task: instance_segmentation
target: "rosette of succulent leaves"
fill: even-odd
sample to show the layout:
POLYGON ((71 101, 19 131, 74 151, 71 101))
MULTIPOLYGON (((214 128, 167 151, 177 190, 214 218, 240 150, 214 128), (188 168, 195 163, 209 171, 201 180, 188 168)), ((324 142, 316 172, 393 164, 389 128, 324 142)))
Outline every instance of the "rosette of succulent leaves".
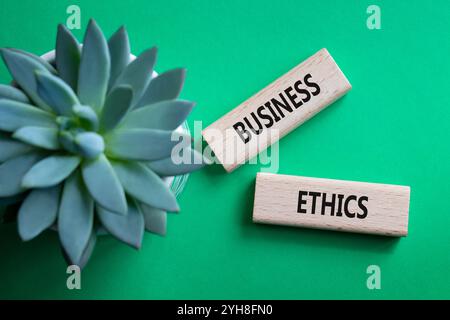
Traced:
POLYGON ((33 54, 15 49, 1 49, 1 55, 14 80, 11 85, 0 85, 0 205, 17 208, 17 220, 20 237, 25 241, 32 239, 48 228, 57 230, 64 255, 68 263, 84 266, 92 253, 99 230, 105 231, 133 247, 140 248, 144 231, 164 235, 166 231, 166 212, 179 212, 178 201, 163 177, 185 174, 202 167, 205 163, 203 156, 190 147, 191 138, 185 134, 173 135, 176 129, 184 122, 194 106, 192 102, 178 99, 185 77, 185 69, 175 69, 152 77, 158 49, 152 48, 144 51, 132 62, 128 36, 125 28, 121 28, 107 41, 95 21, 90 20, 82 46, 63 24, 58 27, 54 61, 47 61, 33 54), (186 161, 182 164, 173 162, 172 152, 178 143, 184 143, 180 153, 186 161))

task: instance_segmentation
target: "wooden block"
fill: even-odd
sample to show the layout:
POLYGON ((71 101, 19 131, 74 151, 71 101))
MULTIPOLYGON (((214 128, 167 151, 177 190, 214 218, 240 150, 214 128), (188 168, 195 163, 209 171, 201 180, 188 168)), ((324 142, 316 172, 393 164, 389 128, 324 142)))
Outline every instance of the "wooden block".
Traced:
POLYGON ((205 129, 202 134, 220 162, 229 173, 243 163, 259 153, 339 98, 351 89, 351 85, 326 49, 322 49, 311 57, 272 83, 205 129))
POLYGON ((253 216, 253 221, 257 223, 274 224, 341 231, 376 234, 390 236, 406 236, 408 232, 408 216, 409 210, 410 188, 406 186, 324 179, 263 173, 258 173, 256 180, 256 185, 253 216))

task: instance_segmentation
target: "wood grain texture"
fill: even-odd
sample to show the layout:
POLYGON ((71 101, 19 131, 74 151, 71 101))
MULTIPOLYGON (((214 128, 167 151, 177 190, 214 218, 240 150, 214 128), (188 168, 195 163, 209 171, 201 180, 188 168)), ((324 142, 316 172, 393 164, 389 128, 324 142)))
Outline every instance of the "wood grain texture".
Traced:
POLYGON ((351 89, 351 85, 347 79, 326 49, 322 49, 256 94, 225 115, 205 129, 202 134, 220 162, 229 173, 247 160, 253 157, 332 103, 351 89), (260 134, 252 133, 252 139, 246 143, 233 127, 239 122, 245 125, 246 129, 250 128, 244 118, 253 123, 253 129, 260 129, 255 122, 257 117, 262 127, 260 134), (292 112, 274 105, 273 98, 288 105, 292 108, 292 112), (258 112, 264 112, 266 115, 265 119, 261 119, 258 112), (270 116, 274 122, 268 129, 270 116), (257 116, 252 118, 252 113, 257 116), (318 88, 313 85, 318 84, 318 88))
POLYGON ((408 224, 410 193, 410 187, 404 186, 324 179, 263 173, 257 173, 253 217, 253 221, 257 223, 274 224, 351 232, 376 234, 390 236, 406 236, 408 232, 408 224), (334 211, 331 204, 334 193, 335 197, 334 211), (328 205, 323 206, 323 198, 328 201, 328 205), (345 203, 346 199, 350 199, 347 204, 347 209, 345 203))

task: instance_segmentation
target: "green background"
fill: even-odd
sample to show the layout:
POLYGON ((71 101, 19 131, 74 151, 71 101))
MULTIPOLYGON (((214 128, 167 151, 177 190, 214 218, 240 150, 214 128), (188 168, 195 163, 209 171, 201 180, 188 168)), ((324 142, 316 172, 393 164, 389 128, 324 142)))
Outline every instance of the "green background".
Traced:
MULTIPOLYGON (((188 120, 202 120, 204 128, 260 89, 323 47, 328 49, 354 87, 345 97, 284 138, 280 143, 279 173, 350 180, 410 185, 411 192, 409 236, 401 239, 253 224, 251 220, 255 175, 262 168, 258 165, 246 165, 228 175, 218 164, 192 174, 179 201, 183 212, 168 217, 168 235, 163 238, 146 233, 142 250, 138 252, 109 237, 101 238, 88 265, 82 273, 82 291, 69 291, 66 287, 66 266, 59 249, 56 234, 48 232, 31 242, 21 243, 14 225, 0 226, 0 298, 70 298, 222 299, 409 298, 450 298, 450 212, 448 203, 450 194, 450 94, 450 1, 363 1, 271 1, 199 1, 135 0, 122 1, 1 0, 0 5, 0 46, 16 47, 40 54, 53 48, 57 23, 66 21, 68 4, 81 6, 82 29, 74 32, 81 41, 89 17, 94 17, 108 36, 122 24, 128 27, 134 54, 154 45, 159 47, 158 72, 185 65, 189 70, 182 98, 195 100, 199 103, 188 120), (368 30, 366 9, 372 3, 381 7, 382 30, 368 30), (381 268, 381 290, 368 290, 366 268, 373 263, 381 268)), ((0 80, 4 83, 11 80, 3 64, 0 69, 0 80)))

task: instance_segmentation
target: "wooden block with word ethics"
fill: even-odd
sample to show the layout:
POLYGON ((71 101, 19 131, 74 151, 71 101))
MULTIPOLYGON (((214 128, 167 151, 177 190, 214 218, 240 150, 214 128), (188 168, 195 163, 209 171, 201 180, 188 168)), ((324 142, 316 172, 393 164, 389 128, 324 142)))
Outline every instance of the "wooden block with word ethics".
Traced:
POLYGON ((351 85, 326 49, 322 49, 311 57, 278 79, 218 120, 212 124, 203 131, 203 136, 220 162, 229 173, 237 167, 256 155, 342 96, 351 89, 351 85))
POLYGON ((406 236, 408 232, 408 221, 410 194, 410 188, 405 186, 334 180, 263 173, 257 174, 253 216, 253 221, 258 223, 273 224, 352 232, 376 234, 390 236, 406 236))

